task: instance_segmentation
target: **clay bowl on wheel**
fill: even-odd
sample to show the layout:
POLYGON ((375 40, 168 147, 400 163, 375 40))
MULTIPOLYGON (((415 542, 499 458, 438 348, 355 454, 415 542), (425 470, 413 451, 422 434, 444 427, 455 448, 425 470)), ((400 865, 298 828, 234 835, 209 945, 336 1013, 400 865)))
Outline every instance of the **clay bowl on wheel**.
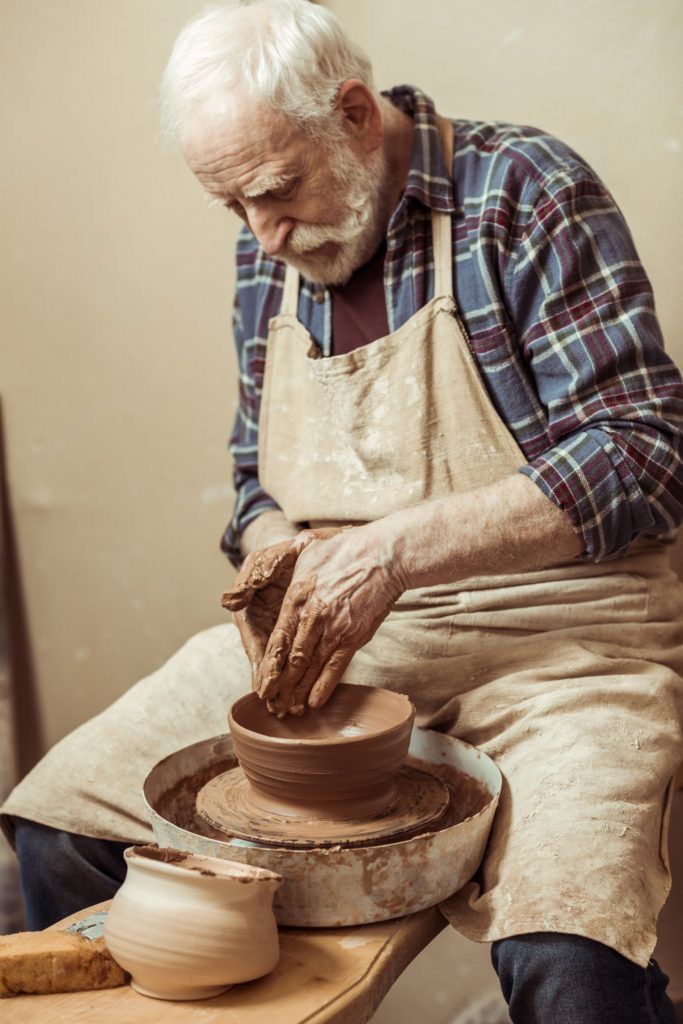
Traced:
POLYGON ((249 801, 257 811, 290 817, 347 820, 369 818, 388 813, 398 798, 397 776, 407 755, 415 712, 414 706, 406 695, 364 685, 340 684, 323 708, 307 710, 304 716, 278 719, 254 693, 238 699, 230 709, 228 720, 237 758, 249 784, 249 801))

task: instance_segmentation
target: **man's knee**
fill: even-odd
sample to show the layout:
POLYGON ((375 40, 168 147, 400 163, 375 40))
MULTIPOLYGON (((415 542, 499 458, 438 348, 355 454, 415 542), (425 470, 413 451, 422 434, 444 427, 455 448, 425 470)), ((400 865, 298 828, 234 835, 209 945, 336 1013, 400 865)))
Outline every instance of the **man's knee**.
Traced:
POLYGON ((14 817, 16 851, 20 866, 21 882, 28 926, 32 930, 44 928, 58 920, 88 906, 112 897, 125 877, 124 849, 131 844, 93 838, 63 831, 26 819, 14 817))
POLYGON ((640 967, 607 946, 581 936, 556 933, 532 933, 494 942, 492 949, 492 959, 514 1024, 535 1024, 552 1020, 558 1024, 602 1024, 614 1020, 626 1024, 656 1020, 665 1024, 675 1024, 675 1014, 665 991, 667 980, 654 962, 647 968, 640 967))

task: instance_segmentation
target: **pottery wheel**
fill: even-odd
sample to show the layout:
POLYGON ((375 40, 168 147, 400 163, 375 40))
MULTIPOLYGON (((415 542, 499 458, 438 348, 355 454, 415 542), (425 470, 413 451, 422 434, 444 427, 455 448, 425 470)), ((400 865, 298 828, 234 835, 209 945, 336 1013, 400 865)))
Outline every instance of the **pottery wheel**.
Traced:
POLYGON ((229 835, 267 845, 282 847, 318 847, 338 845, 355 846, 408 835, 427 830, 441 818, 449 805, 449 789, 443 781, 430 773, 405 765, 397 777, 399 795, 397 801, 384 816, 367 819, 328 820, 287 817, 255 808, 249 800, 249 784, 241 769, 237 767, 216 776, 199 791, 196 801, 197 811, 212 827, 229 835))

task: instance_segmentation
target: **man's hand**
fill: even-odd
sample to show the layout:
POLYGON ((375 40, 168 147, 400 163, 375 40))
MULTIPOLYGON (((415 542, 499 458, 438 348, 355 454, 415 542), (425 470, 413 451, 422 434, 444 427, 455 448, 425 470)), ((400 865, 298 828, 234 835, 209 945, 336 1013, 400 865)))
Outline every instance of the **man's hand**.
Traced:
POLYGON ((403 591, 454 582, 474 576, 529 571, 574 560, 584 548, 568 517, 525 476, 514 474, 494 484, 412 506, 365 525, 323 531, 305 530, 292 539, 248 558, 232 590, 224 595, 224 607, 249 610, 243 621, 236 620, 254 670, 254 687, 277 714, 303 713, 306 704, 319 708, 329 697, 355 653, 369 641, 403 591))
MULTIPOLYGON (((279 614, 256 674, 254 686, 260 697, 267 699, 270 709, 280 715, 288 713, 302 714, 306 705, 319 708, 327 701, 355 653, 369 641, 404 590, 393 571, 389 550, 382 541, 382 530, 379 522, 332 531, 303 531, 304 543, 297 555, 279 614)), ((289 566, 288 556, 282 561, 289 566)))
POLYGON ((291 580, 295 564, 302 551, 311 543, 334 535, 344 528, 330 528, 326 529, 299 531, 293 539, 283 540, 266 548, 248 554, 232 587, 223 594, 222 606, 231 610, 252 669, 253 689, 257 688, 256 674, 265 653, 268 642, 278 618, 284 597, 291 580))
POLYGON ((233 616, 252 669, 252 684, 255 689, 256 673, 265 652, 267 644, 278 617, 283 599, 300 549, 295 540, 285 540, 264 550, 251 553, 245 559, 232 587, 222 595, 222 605, 233 612, 233 616))

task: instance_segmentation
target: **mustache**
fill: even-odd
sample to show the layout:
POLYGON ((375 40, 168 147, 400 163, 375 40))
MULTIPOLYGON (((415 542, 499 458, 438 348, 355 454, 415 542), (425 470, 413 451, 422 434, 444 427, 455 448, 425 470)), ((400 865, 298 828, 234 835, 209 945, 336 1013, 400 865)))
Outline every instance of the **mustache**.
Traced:
POLYGON ((295 226, 287 238, 285 245, 285 251, 293 255, 304 256, 313 250, 317 249, 330 242, 339 244, 348 243, 362 233, 372 214, 371 204, 364 205, 360 208, 352 210, 339 225, 312 225, 300 224, 295 226))

